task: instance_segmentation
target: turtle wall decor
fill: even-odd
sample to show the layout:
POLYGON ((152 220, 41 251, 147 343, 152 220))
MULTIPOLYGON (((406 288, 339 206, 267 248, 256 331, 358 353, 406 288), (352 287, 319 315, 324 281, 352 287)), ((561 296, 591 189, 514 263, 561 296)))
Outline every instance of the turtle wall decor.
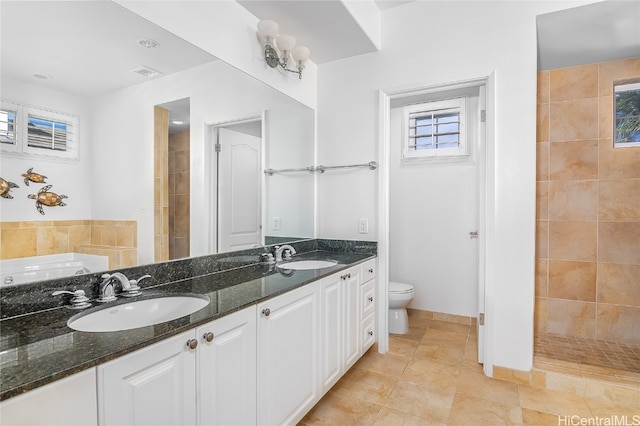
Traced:
POLYGON ((26 173, 22 174, 22 177, 24 177, 24 182, 28 187, 30 181, 36 183, 48 183, 44 180, 47 179, 47 176, 42 175, 33 171, 33 167, 32 167, 28 169, 26 173))
POLYGON ((0 177, 0 197, 7 199, 13 199, 14 197, 9 194, 9 193, 12 188, 16 188, 20 187, 16 184, 12 182, 10 182, 0 177))
POLYGON ((51 207, 56 206, 63 206, 67 205, 61 200, 68 198, 66 195, 58 194, 48 191, 53 185, 48 185, 43 187, 39 190, 37 194, 29 194, 27 197, 30 199, 36 199, 36 207, 39 212, 43 215, 45 214, 42 207, 43 205, 51 207))

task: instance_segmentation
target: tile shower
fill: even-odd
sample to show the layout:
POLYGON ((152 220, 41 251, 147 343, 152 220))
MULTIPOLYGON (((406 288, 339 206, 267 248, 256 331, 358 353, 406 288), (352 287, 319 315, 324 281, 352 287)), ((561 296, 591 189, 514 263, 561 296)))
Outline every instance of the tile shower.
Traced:
POLYGON ((536 249, 535 352, 547 357, 640 371, 640 147, 613 148, 613 84, 619 80, 640 79, 640 58, 635 58, 538 72, 537 139, 537 200, 536 249))

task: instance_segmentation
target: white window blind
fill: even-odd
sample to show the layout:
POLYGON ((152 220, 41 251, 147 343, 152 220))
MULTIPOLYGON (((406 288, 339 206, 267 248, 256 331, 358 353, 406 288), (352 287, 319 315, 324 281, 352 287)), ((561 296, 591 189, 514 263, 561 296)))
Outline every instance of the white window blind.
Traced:
POLYGON ((0 108, 0 143, 2 143, 4 149, 8 149, 15 150, 17 143, 17 134, 16 130, 17 126, 16 117, 18 108, 17 105, 7 103, 3 103, 2 108, 0 108))

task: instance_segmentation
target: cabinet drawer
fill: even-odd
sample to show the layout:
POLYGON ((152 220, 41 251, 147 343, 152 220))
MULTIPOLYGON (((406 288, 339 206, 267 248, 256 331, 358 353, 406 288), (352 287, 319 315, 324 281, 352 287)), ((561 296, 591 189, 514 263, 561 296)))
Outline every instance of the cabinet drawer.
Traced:
POLYGON ((362 345, 361 349, 363 354, 374 344, 376 340, 375 327, 375 315, 371 314, 362 321, 362 334, 361 332, 362 345))
POLYGON ((370 280, 376 277, 377 268, 376 267, 376 259, 371 259, 361 265, 362 281, 363 282, 369 281, 370 280))
POLYGON ((361 285, 361 318, 365 318, 371 314, 375 311, 375 280, 370 280, 361 285))

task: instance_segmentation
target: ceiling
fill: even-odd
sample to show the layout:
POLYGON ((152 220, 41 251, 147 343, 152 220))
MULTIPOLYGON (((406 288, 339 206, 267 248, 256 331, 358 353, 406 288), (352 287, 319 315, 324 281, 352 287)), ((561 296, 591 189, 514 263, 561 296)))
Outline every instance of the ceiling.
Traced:
POLYGON ((538 38, 538 70, 546 70, 640 56, 640 1, 615 1, 609 0, 538 16, 537 20, 538 38))

